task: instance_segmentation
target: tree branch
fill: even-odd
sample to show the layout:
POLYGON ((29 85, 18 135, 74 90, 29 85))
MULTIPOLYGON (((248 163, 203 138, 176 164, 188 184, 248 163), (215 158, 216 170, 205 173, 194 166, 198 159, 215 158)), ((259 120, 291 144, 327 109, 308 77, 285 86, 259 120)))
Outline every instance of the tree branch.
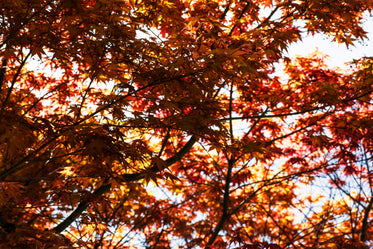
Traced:
MULTIPOLYGON (((165 161, 165 165, 161 168, 159 165, 155 165, 148 169, 156 173, 172 165, 178 161, 182 159, 182 158, 192 147, 196 141, 195 136, 192 136, 186 144, 173 156, 165 161)), ((89 206, 89 200, 82 200, 73 212, 64 220, 54 228, 52 232, 59 233, 63 232, 66 228, 70 226, 73 221, 89 206)), ((143 173, 134 173, 132 174, 124 174, 122 177, 122 182, 129 182, 139 180, 145 177, 143 173)), ((100 187, 93 192, 93 197, 97 197, 111 190, 111 184, 108 184, 109 178, 100 187)))
MULTIPOLYGON (((54 228, 52 230, 56 233, 60 233, 66 229, 89 205, 89 201, 88 200, 84 200, 79 203, 79 204, 75 210, 64 220, 54 228)), ((105 183, 93 192, 93 197, 97 197, 109 191, 111 187, 111 184, 105 184, 105 183)))
MULTIPOLYGON (((26 62, 31 55, 32 54, 31 49, 29 52, 24 59, 23 59, 14 76, 11 84, 9 88, 6 96, 5 99, 2 104, 1 110, 0 112, 2 112, 5 107, 6 104, 9 99, 14 87, 17 80, 21 73, 22 69, 24 66, 26 62)), ((5 62, 7 61, 5 60, 4 60, 5 62)), ((4 69, 5 71, 5 68, 4 69)))
POLYGON ((368 221, 369 216, 371 209, 372 211, 373 205, 373 198, 372 196, 368 204, 369 205, 365 208, 364 212, 364 216, 362 222, 362 226, 360 236, 360 241, 365 242, 367 239, 368 221))
POLYGON ((227 5, 227 6, 224 11, 220 17, 221 20, 223 20, 226 16, 230 8, 231 2, 229 1, 227 5))
MULTIPOLYGON (((156 164, 145 170, 147 171, 151 171, 155 173, 157 173, 165 169, 182 159, 182 158, 192 147, 196 141, 195 135, 194 137, 193 135, 180 151, 170 158, 166 160, 164 165, 158 165, 156 164)), ((141 172, 137 173, 125 174, 121 175, 121 177, 123 182, 129 182, 139 180, 143 178, 144 178, 144 172, 141 172)))
POLYGON ((228 160, 228 169, 224 191, 224 194, 222 206, 223 206, 222 215, 209 240, 207 244, 207 245, 211 245, 213 244, 227 219, 232 215, 228 213, 229 205, 229 195, 230 191, 229 191, 231 180, 232 169, 236 160, 232 158, 228 160))
POLYGON ((2 88, 5 76, 5 74, 7 66, 7 59, 5 58, 3 58, 2 64, 0 70, 0 94, 2 89, 2 88))
MULTIPOLYGON (((246 1, 246 4, 242 10, 237 20, 240 20, 243 16, 244 14, 247 10, 251 3, 250 1, 246 1)), ((231 32, 227 35, 230 36, 232 35, 235 28, 237 27, 237 23, 235 24, 234 24, 230 31, 231 32)))

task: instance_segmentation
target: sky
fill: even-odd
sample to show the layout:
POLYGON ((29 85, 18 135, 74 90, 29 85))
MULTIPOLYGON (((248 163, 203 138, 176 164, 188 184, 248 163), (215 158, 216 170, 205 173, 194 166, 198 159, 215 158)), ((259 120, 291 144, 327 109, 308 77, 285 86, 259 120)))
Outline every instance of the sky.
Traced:
POLYGON ((348 48, 343 44, 339 44, 335 42, 332 42, 332 38, 327 37, 326 35, 322 35, 318 34, 313 36, 310 35, 303 37, 302 41, 296 43, 291 45, 288 49, 288 56, 293 57, 297 55, 301 55, 301 56, 309 54, 315 51, 316 49, 320 52, 329 56, 329 61, 326 63, 330 66, 335 67, 343 67, 345 62, 351 61, 365 56, 373 56, 373 15, 366 14, 366 20, 363 27, 368 34, 366 35, 369 37, 362 42, 357 42, 355 46, 351 46, 348 48))

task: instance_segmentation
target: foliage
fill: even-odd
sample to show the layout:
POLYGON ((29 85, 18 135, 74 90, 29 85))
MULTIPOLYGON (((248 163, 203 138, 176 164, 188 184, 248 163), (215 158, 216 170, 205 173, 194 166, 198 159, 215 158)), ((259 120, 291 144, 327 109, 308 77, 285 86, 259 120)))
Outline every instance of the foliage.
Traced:
POLYGON ((325 63, 325 56, 317 52, 307 57, 289 58, 285 54, 290 44, 300 41, 303 35, 321 33, 349 46, 367 37, 362 25, 366 13, 372 10, 372 0, 249 0, 215 1, 195 0, 1 0, 0 8, 0 248, 328 248, 361 248, 373 245, 373 165, 373 57, 365 57, 350 63, 349 69, 329 68, 325 63))

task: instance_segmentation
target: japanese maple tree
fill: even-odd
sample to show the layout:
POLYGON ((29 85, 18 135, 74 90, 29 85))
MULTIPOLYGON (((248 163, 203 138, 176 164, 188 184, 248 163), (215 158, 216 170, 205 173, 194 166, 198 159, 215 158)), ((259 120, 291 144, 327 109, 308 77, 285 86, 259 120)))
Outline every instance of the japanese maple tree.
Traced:
POLYGON ((0 248, 311 248, 366 248, 373 245, 373 57, 366 57, 350 62, 348 69, 330 68, 325 61, 325 56, 317 52, 305 57, 287 58, 287 48, 307 35, 323 34, 348 47, 365 39, 367 33, 361 26, 373 7, 373 0, 194 0, 1 0, 0 8, 0 248))

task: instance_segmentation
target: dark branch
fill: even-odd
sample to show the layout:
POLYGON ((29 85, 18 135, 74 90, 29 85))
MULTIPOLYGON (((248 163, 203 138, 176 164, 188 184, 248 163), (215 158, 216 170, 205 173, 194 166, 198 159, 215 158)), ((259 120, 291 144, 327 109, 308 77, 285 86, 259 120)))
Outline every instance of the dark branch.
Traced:
MULTIPOLYGON (((54 232, 56 233, 60 233, 66 229, 89 205, 89 202, 86 200, 82 200, 84 201, 81 201, 75 210, 64 220, 53 229, 54 232)), ((97 197, 109 191, 111 187, 111 184, 104 184, 101 186, 93 192, 93 197, 97 197)))
POLYGON ((369 215, 373 207, 373 198, 372 196, 368 204, 369 205, 365 208, 364 212, 364 216, 363 218, 361 231, 360 236, 360 241, 365 242, 367 239, 367 231, 369 226, 367 225, 369 224, 368 221, 369 215))
MULTIPOLYGON (((155 165, 148 169, 156 173, 172 165, 178 161, 182 159, 182 158, 192 147, 196 141, 195 136, 192 136, 186 144, 184 145, 182 149, 173 156, 165 161, 165 165, 161 168, 159 165, 155 165)), ((73 221, 89 206, 89 200, 82 200, 79 204, 75 210, 64 220, 53 229, 54 233, 59 233, 63 232, 66 228, 70 226, 73 221)), ((107 183, 109 179, 97 189, 92 193, 93 197, 97 197, 102 195, 105 193, 109 192, 111 188, 111 184, 107 183)), ((124 174, 122 177, 122 182, 129 182, 139 180, 145 177, 145 175, 141 173, 134 173, 132 174, 124 174)))
MULTIPOLYGON (((146 170, 146 171, 150 171, 155 173, 159 172, 172 165, 178 161, 182 159, 182 158, 192 147, 196 141, 196 139, 193 135, 187 143, 186 143, 182 149, 172 157, 166 160, 164 165, 160 167, 160 165, 156 165, 156 164, 146 170)), ((140 173, 124 174, 121 176, 123 182, 129 182, 139 180, 143 178, 145 176, 143 172, 138 172, 140 173)))
MULTIPOLYGON (((25 58, 24 58, 22 62, 18 68, 16 73, 13 78, 12 82, 9 88, 5 99, 2 104, 1 111, 0 111, 1 113, 6 104, 9 99, 14 87, 17 80, 21 73, 21 71, 29 57, 32 55, 31 49, 25 58)), ((4 60, 5 62, 7 61, 5 60, 4 60)), ((0 76, 1 77, 1 74, 0 76)), ((0 79, 1 81, 1 78, 0 79)))
POLYGON ((7 64, 7 59, 5 58, 3 58, 2 64, 0 70, 0 94, 2 89, 2 88, 5 76, 7 64))
POLYGON ((231 158, 228 162, 228 170, 225 184, 223 201, 222 205, 223 209, 222 211, 222 215, 209 240, 207 244, 208 245, 212 245, 216 239, 219 233, 222 229, 224 225, 224 223, 228 220, 231 215, 228 211, 229 207, 229 195, 230 191, 229 190, 232 177, 232 169, 236 161, 235 159, 231 158))

